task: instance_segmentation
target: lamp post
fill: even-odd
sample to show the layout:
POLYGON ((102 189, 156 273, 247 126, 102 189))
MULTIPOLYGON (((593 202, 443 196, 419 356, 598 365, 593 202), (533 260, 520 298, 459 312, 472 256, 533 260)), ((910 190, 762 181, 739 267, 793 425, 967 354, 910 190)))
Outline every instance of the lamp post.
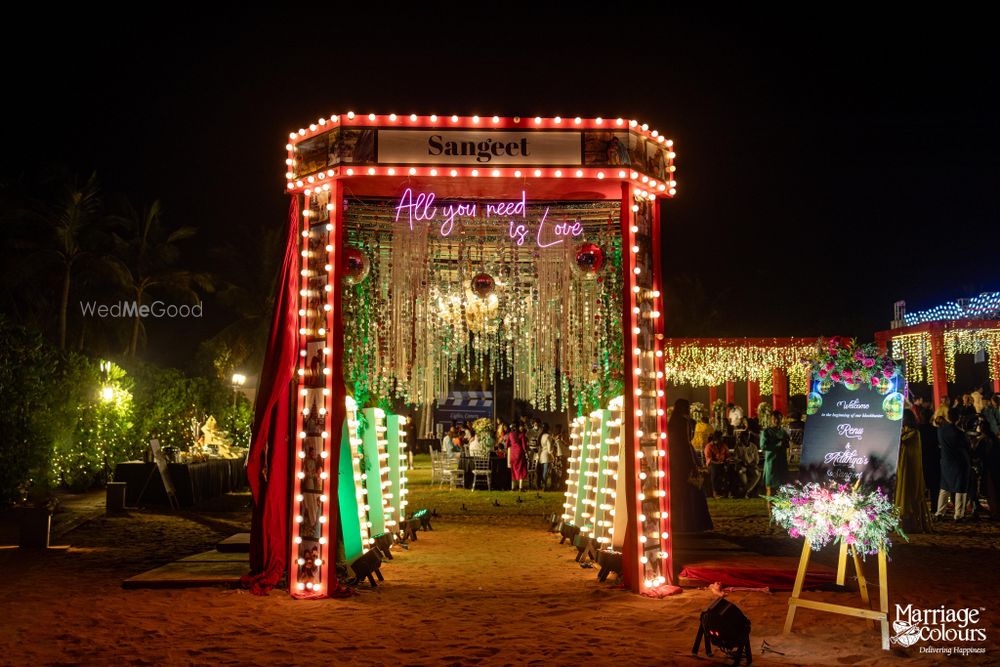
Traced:
POLYGON ((234 391, 233 396, 233 407, 235 410, 237 398, 237 394, 240 390, 241 387, 245 385, 246 380, 246 376, 240 373, 234 373, 232 376, 232 386, 234 391))

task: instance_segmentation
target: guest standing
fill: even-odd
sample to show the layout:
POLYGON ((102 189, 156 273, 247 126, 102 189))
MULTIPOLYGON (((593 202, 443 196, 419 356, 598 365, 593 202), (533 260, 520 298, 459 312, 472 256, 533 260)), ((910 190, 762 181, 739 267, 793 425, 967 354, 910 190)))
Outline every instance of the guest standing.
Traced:
POLYGON ((994 394, 984 408, 981 414, 987 422, 994 438, 1000 436, 1000 394, 994 394))
POLYGON ((894 502, 899 509, 903 530, 907 532, 930 532, 930 516, 925 499, 925 484, 923 472, 922 442, 915 413, 909 409, 903 412, 902 434, 897 467, 896 485, 894 502))
POLYGON ((543 490, 547 489, 549 473, 551 469, 552 463, 555 457, 553 440, 549 433, 549 425, 546 423, 542 425, 540 441, 538 481, 539 488, 543 490))
POLYGON ((783 415, 776 411, 770 415, 769 426, 760 433, 760 448, 765 454, 763 471, 766 494, 771 497, 773 490, 785 482, 788 475, 787 459, 788 453, 789 435, 781 426, 783 415))
POLYGON ((507 458, 512 477, 511 490, 523 491, 524 482, 527 477, 527 449, 524 425, 511 424, 510 430, 507 435, 507 458))
POLYGON ((958 408, 949 408, 945 419, 938 425, 938 440, 941 451, 941 477, 936 518, 944 518, 950 496, 954 492, 954 520, 964 521, 971 464, 969 443, 964 433, 957 428, 956 423, 960 416, 958 408))
POLYGON ((691 483, 700 481, 700 476, 692 480, 692 474, 697 468, 694 450, 689 439, 689 419, 690 403, 684 399, 677 399, 670 417, 667 428, 669 457, 672 525, 675 532, 702 532, 714 528, 709 512, 706 499, 700 484, 691 483))

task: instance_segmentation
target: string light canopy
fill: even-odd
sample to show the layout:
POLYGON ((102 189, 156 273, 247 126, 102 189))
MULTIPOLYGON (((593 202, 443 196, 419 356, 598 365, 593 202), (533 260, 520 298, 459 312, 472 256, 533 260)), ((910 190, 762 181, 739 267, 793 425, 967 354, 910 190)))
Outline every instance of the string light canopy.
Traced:
POLYGON ((697 386, 716 386, 726 382, 745 381, 758 381, 762 394, 769 394, 772 390, 772 371, 778 369, 788 374, 790 394, 806 394, 808 385, 808 371, 801 362, 813 353, 818 339, 810 338, 707 338, 703 339, 665 339, 663 351, 665 378, 674 385, 697 386))
POLYGON ((950 301, 935 307, 924 310, 903 314, 905 325, 910 326, 932 321, 943 321, 967 319, 975 319, 996 318, 1000 313, 1000 292, 989 292, 967 299, 961 299, 957 301, 950 301))
POLYGON ((993 383, 995 392, 1000 391, 1000 320, 978 319, 956 319, 945 321, 934 320, 875 333, 875 339, 882 349, 891 352, 894 359, 901 360, 905 363, 905 376, 908 382, 927 382, 932 386, 934 402, 937 406, 947 395, 948 390, 947 383, 956 381, 955 359, 958 354, 984 354, 988 363, 989 376, 993 383))

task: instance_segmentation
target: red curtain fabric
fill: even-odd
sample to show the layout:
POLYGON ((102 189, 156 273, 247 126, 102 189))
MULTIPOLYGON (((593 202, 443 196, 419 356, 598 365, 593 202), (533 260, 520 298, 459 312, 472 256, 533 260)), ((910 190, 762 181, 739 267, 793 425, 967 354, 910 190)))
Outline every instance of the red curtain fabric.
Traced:
POLYGON ((292 383, 297 360, 298 340, 296 328, 299 263, 298 242, 299 206, 298 197, 293 197, 290 209, 285 254, 275 296, 275 304, 271 330, 258 388, 251 445, 247 466, 248 478, 253 500, 250 548, 250 571, 240 582, 254 594, 265 595, 277 584, 286 568, 289 550, 290 449, 291 413, 294 387, 292 383))

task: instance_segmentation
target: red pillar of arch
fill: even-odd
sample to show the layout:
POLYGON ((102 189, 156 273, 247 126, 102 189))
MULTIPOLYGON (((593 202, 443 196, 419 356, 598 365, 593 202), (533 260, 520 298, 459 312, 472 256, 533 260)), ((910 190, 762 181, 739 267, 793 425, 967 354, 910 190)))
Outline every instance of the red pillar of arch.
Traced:
POLYGON ((725 384, 725 400, 727 404, 735 404, 736 395, 735 394, 735 382, 731 381, 727 381, 725 384))
POLYGON ((943 329, 939 324, 930 326, 931 344, 931 362, 933 378, 933 385, 932 385, 934 405, 939 406, 948 394, 948 385, 947 370, 945 360, 945 350, 943 329))
POLYGON ((786 371, 780 368, 776 368, 772 370, 772 406, 775 411, 780 411, 783 415, 787 415, 788 409, 788 379, 786 371))
POLYGON ((718 397, 718 391, 717 387, 713 385, 709 387, 708 391, 709 397, 708 396, 710 413, 710 418, 714 418, 715 415, 712 412, 713 408, 712 407, 717 399, 718 397))
POLYGON ((747 385, 747 396, 748 404, 746 413, 748 417, 757 417, 757 407, 760 401, 760 393, 759 382, 752 380, 748 380, 747 385))

